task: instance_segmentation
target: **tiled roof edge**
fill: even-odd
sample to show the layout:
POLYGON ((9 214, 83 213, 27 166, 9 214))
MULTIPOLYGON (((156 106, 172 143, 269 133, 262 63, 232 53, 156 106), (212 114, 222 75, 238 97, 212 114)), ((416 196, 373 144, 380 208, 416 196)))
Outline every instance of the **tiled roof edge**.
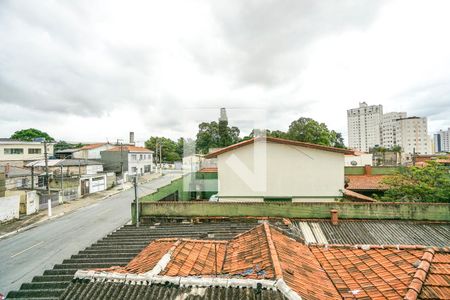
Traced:
POLYGON ((278 254, 275 247, 270 230, 269 224, 264 222, 263 227, 264 225, 264 230, 266 237, 269 249, 269 251, 272 262, 274 268, 275 278, 280 279, 281 279, 283 275, 281 265, 279 259, 278 254))
POLYGON ((325 248, 334 248, 357 249, 365 250, 376 249, 384 249, 407 250, 431 250, 435 252, 444 253, 450 253, 450 247, 433 247, 422 245, 382 245, 360 244, 325 244, 311 243, 307 245, 310 247, 325 248))
POLYGON ((190 276, 186 277, 136 274, 110 273, 82 270, 78 270, 74 276, 74 281, 81 280, 87 280, 97 282, 112 282, 130 284, 139 284, 143 285, 160 284, 164 284, 169 283, 180 286, 215 287, 222 287, 226 288, 230 287, 241 288, 248 288, 257 289, 259 284, 261 288, 273 290, 277 290, 283 294, 288 300, 302 300, 302 297, 299 295, 286 284, 283 279, 274 280, 258 279, 229 278, 217 277, 204 277, 190 276))
POLYGON ((413 278, 407 289, 404 299, 407 300, 416 300, 420 294, 424 283, 426 279, 431 266, 431 265, 435 252, 433 249, 426 249, 422 257, 421 261, 413 278))

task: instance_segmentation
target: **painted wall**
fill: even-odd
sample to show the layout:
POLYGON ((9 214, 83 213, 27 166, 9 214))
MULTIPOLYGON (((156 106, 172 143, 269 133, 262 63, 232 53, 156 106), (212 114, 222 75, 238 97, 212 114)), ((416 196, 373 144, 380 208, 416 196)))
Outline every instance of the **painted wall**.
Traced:
POLYGON ((368 165, 372 166, 373 164, 373 154, 369 153, 363 153, 365 154, 355 155, 345 155, 345 166, 363 166, 368 165), (357 164, 352 164, 352 162, 354 162, 357 164))
POLYGON ((320 200, 333 199, 342 195, 340 191, 344 186, 344 154, 275 143, 267 143, 266 157, 258 155, 255 161, 254 156, 254 143, 223 154, 218 156, 218 167, 219 197, 220 201, 227 201, 231 198, 280 197, 287 197, 299 199, 305 198, 320 200), (253 172, 255 164, 267 166, 267 179, 264 184, 264 175, 256 179, 261 185, 255 189, 255 185, 241 176, 248 172, 253 172), (237 157, 240 165, 237 169, 236 165, 230 164, 237 157), (261 186, 264 190, 258 190, 261 186))
POLYGON ((107 144, 103 145, 93 149, 83 150, 79 150, 81 151, 74 152, 73 156, 74 158, 89 159, 101 159, 101 155, 100 152, 103 151, 104 151, 112 148, 116 146, 110 144, 107 144))
POLYGON ((450 204, 438 203, 398 203, 336 202, 305 203, 293 203, 289 202, 279 203, 234 203, 212 202, 198 202, 186 201, 184 202, 141 202, 140 212, 140 216, 170 217, 265 217, 308 218, 330 218, 330 210, 334 209, 338 210, 339 218, 348 219, 389 219, 414 220, 450 221, 450 204))
POLYGON ((142 174, 149 173, 153 172, 153 154, 148 152, 139 153, 137 152, 130 152, 132 153, 128 153, 128 171, 129 175, 135 175, 136 173, 133 168, 136 168, 138 174, 142 174), (150 171, 145 172, 145 166, 150 166, 148 167, 150 171))
POLYGON ((13 196, 1 197, 0 200, 0 222, 5 222, 10 220, 19 218, 20 204, 20 196, 18 195, 11 195, 13 196))
MULTIPOLYGON (((29 161, 40 160, 45 158, 44 153, 44 147, 43 143, 37 142, 4 142, 0 144, 0 161, 3 165, 10 162, 15 165, 19 166, 23 166, 23 161, 29 161), (5 149, 23 149, 23 154, 5 154, 5 149), (36 154, 29 154, 29 149, 40 149, 40 153, 36 154)), ((49 156, 53 156, 53 144, 47 144, 47 149, 49 156)))

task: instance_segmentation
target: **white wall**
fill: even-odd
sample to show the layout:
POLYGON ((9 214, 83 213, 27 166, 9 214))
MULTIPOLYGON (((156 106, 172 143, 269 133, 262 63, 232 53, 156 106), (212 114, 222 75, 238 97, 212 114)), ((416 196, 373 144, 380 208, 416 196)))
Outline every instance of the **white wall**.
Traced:
POLYGON ((275 143, 267 143, 267 151, 265 161, 267 165, 267 179, 265 185, 266 191, 257 191, 241 176, 245 173, 230 164, 233 155, 252 172, 255 163, 264 165, 264 161, 258 160, 254 161, 254 143, 225 153, 218 156, 219 200, 226 201, 230 196, 243 199, 248 198, 254 201, 255 196, 264 197, 291 197, 298 201, 303 198, 308 199, 323 196, 322 200, 342 196, 340 191, 344 186, 344 154, 275 143))
MULTIPOLYGON (((9 161, 28 161, 44 159, 45 157, 44 144, 39 142, 2 142, 0 145, 0 161, 8 162, 9 161), (5 149, 22 149, 24 154, 5 154, 5 149), (40 149, 40 153, 36 154, 28 154, 29 149, 40 149)), ((49 156, 53 155, 53 144, 47 144, 47 149, 49 156)), ((21 166, 21 164, 18 165, 21 166)))
POLYGON ((373 164, 373 154, 369 153, 362 153, 364 154, 356 155, 345 155, 345 166, 363 166, 368 165, 372 166, 373 164), (356 165, 351 164, 354 160, 356 163, 356 165))
POLYGON ((135 175, 135 171, 134 173, 133 168, 134 166, 137 170, 137 174, 141 174, 153 172, 153 154, 148 152, 139 153, 133 152, 130 153, 128 153, 128 171, 129 175, 135 175), (145 172, 143 167, 147 165, 151 166, 150 167, 150 172, 145 172), (134 159, 134 154, 136 157, 136 159, 134 159), (143 158, 141 160, 141 156, 142 154, 143 158))
POLYGON ((103 165, 87 165, 86 168, 86 173, 87 175, 96 174, 102 172, 103 172, 103 165))
POLYGON ((0 222, 3 222, 11 220, 15 218, 19 218, 20 202, 20 196, 18 195, 12 195, 14 196, 0 197, 0 222))

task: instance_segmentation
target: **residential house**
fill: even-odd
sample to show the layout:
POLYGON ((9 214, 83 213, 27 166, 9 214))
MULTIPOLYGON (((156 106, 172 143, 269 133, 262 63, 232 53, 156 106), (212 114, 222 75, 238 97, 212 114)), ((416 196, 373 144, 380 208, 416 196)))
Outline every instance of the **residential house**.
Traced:
MULTIPOLYGON (((59 190, 62 188, 67 196, 72 199, 88 194, 104 190, 108 188, 107 179, 107 174, 103 172, 103 164, 99 161, 79 159, 50 159, 47 163, 50 178, 50 188, 59 190)), ((45 161, 43 160, 27 163, 27 167, 42 174, 39 179, 39 186, 45 187, 45 161)))
MULTIPOLYGON (((0 141, 0 165, 4 165, 8 164, 12 166, 22 167, 29 162, 45 158, 45 154, 44 143, 40 142, 33 142, 19 141, 10 139, 6 139, 2 138, 0 141)), ((50 157, 53 153, 53 143, 47 143, 47 152, 50 157)))
POLYGON ((56 157, 61 158, 85 159, 96 160, 100 160, 101 158, 100 152, 116 147, 109 143, 95 143, 93 144, 89 144, 84 146, 80 148, 72 149, 66 149, 58 151, 55 154, 56 157))
POLYGON ((342 197, 342 191, 344 187, 344 155, 354 153, 350 150, 270 137, 266 138, 253 138, 210 153, 205 156, 207 159, 217 157, 218 177, 218 195, 219 201, 244 201, 248 202, 277 201, 333 201, 342 197))
POLYGON ((38 182, 38 176, 41 172, 33 172, 28 168, 12 166, 8 164, 4 166, 0 166, 0 172, 5 174, 5 189, 8 190, 20 189, 29 188, 33 188, 37 186, 38 182))
POLYGON ((153 172, 153 151, 146 148, 129 145, 123 145, 119 146, 116 146, 110 149, 100 152, 102 161, 106 170, 111 172, 120 173, 127 173, 129 176, 138 175, 142 176, 153 172))

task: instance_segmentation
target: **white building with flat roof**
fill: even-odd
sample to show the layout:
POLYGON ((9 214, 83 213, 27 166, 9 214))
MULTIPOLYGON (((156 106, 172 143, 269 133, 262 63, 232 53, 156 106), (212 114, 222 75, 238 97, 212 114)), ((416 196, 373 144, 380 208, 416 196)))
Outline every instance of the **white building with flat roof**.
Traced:
POLYGON ((368 152, 370 148, 381 144, 380 129, 383 113, 383 105, 369 105, 365 102, 360 103, 358 108, 351 109, 347 110, 348 130, 349 147, 361 151, 368 152))
POLYGON ((399 129, 397 138, 400 142, 399 144, 402 148, 403 152, 409 155, 414 153, 419 154, 431 154, 431 145, 430 140, 428 135, 427 122, 427 117, 408 117, 404 118, 397 119, 399 129))
POLYGON ((390 112, 383 114, 382 119, 380 130, 381 138, 381 146, 388 149, 393 149, 391 148, 397 145, 400 145, 399 134, 399 129, 400 131, 398 119, 407 118, 407 112, 390 112))
MULTIPOLYGON (((0 165, 6 165, 8 164, 12 166, 22 167, 28 162, 43 159, 45 158, 45 153, 44 144, 41 142, 34 142, 20 141, 9 139, 0 139, 0 165)), ((53 143, 47 143, 47 152, 49 156, 53 156, 53 143)))

